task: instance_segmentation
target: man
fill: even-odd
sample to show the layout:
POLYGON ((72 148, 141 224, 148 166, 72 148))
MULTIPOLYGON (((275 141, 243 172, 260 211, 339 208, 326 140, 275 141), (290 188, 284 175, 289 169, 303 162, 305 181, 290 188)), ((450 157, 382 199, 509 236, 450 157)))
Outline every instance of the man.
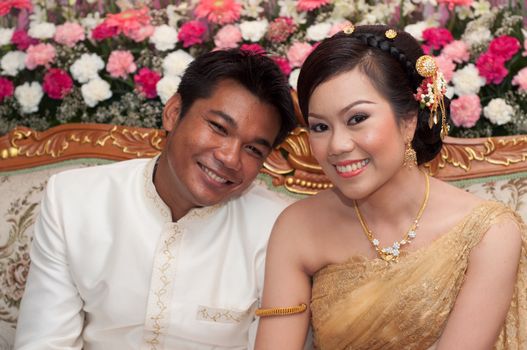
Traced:
POLYGON ((50 178, 35 231, 31 255, 32 263, 20 312, 15 349, 245 349, 249 346, 249 331, 262 286, 266 242, 275 218, 288 203, 263 186, 252 184, 267 156, 295 125, 293 107, 287 83, 277 66, 267 57, 232 50, 212 52, 196 59, 187 69, 176 94, 167 102, 163 114, 163 124, 168 133, 166 145, 160 156, 151 160, 139 159, 61 173, 50 178))

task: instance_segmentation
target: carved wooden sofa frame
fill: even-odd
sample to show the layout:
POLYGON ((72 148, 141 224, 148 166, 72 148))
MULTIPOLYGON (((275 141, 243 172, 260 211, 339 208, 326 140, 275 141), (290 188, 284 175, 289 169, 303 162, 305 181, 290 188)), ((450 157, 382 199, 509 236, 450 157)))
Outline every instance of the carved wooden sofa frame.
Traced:
MULTIPOLYGON (((29 265, 29 247, 32 235, 32 226, 38 212, 38 203, 50 173, 70 168, 141 157, 152 157, 158 154, 164 146, 166 133, 162 130, 97 124, 66 124, 41 132, 22 127, 17 128, 0 138, 0 237, 0 349, 10 349, 13 343, 19 305, 29 265)), ((527 136, 511 136, 495 138, 475 139, 447 138, 440 154, 424 167, 432 175, 454 183, 489 199, 501 200, 511 206, 527 219, 527 136)), ((260 179, 276 190, 290 194, 294 197, 312 194, 332 186, 311 154, 306 129, 298 128, 269 156, 262 169, 260 179)))

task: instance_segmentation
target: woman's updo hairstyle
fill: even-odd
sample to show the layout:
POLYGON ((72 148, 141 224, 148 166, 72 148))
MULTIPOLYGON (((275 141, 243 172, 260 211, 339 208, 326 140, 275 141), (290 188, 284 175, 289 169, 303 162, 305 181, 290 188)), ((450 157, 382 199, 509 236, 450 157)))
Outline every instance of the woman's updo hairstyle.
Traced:
MULTIPOLYGON (((424 54, 420 45, 411 35, 399 30, 395 39, 388 39, 384 33, 391 28, 384 25, 356 26, 352 34, 340 32, 322 41, 308 57, 302 66, 299 77, 297 90, 300 109, 306 121, 309 113, 309 99, 317 86, 341 73, 347 72, 357 67, 369 78, 372 84, 389 103, 396 117, 403 119, 413 117, 417 112, 417 127, 411 144, 416 151, 418 164, 424 163, 433 159, 440 152, 442 141, 440 136, 441 122, 431 128, 428 124, 430 113, 429 108, 420 108, 414 96, 423 79, 417 72, 415 66, 417 59, 424 54)), ((449 101, 445 96, 445 106, 448 113, 449 101)))

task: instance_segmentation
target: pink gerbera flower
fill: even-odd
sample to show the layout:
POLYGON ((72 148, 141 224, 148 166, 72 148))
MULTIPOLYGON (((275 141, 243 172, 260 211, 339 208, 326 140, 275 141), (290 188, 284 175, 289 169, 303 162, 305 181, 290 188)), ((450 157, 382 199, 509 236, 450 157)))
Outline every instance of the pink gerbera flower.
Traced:
POLYGON ((329 0, 299 0, 297 4, 297 10, 300 12, 306 12, 314 10, 325 5, 329 3, 329 0))
POLYGON ((200 0, 195 10, 195 14, 197 18, 207 18, 211 22, 222 25, 232 23, 239 19, 241 10, 241 5, 234 0, 200 0))
POLYGON ((30 0, 3 0, 1 1, 0 2, 0 16, 3 16, 8 14, 12 8, 16 8, 21 10, 25 9, 30 11, 32 8, 32 4, 30 0))

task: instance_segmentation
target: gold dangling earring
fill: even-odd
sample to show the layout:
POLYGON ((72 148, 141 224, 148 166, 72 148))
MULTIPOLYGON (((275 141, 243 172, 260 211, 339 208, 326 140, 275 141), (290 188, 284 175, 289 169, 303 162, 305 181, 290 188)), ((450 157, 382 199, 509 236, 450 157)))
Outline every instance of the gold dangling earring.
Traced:
POLYGON ((410 137, 409 139, 408 137, 405 146, 404 159, 403 166, 406 167, 411 168, 418 165, 416 153, 412 146, 410 137))

